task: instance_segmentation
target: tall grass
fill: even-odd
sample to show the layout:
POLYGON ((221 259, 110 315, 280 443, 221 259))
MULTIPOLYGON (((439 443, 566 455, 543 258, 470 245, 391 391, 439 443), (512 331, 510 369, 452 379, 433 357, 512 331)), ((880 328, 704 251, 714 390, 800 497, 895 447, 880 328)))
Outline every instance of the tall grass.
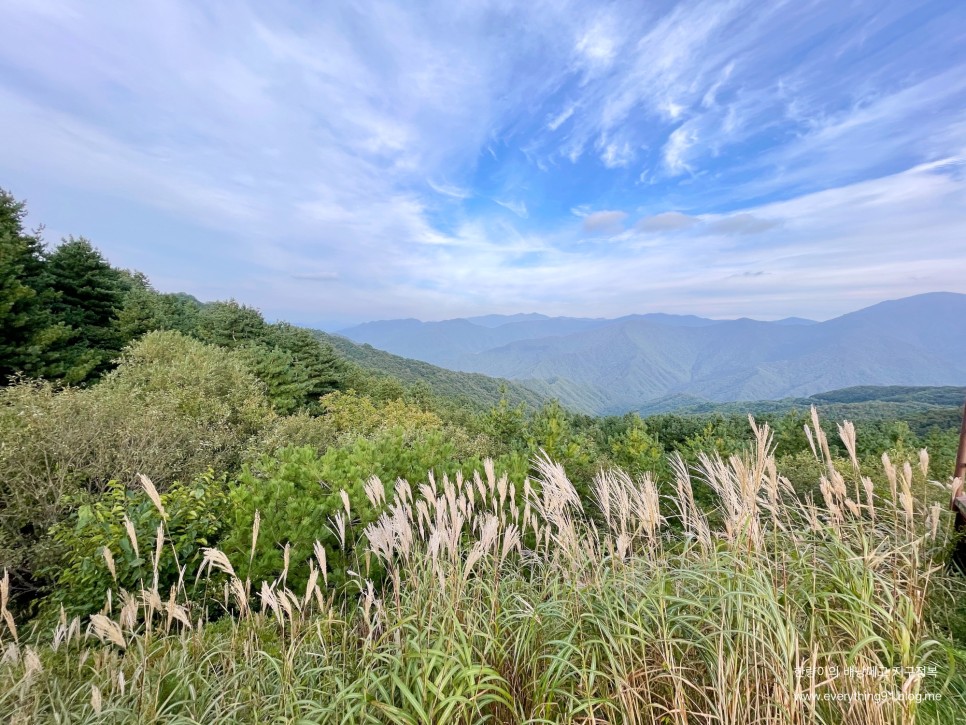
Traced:
MULTIPOLYGON (((950 533, 948 515, 919 494, 929 462, 924 453, 920 469, 882 459, 889 490, 880 495, 853 453, 845 471, 837 469, 816 419, 809 431, 815 455, 826 464, 818 501, 798 495, 776 468, 769 427, 752 425, 755 439, 742 457, 702 456, 696 468, 673 458, 674 481, 665 494, 648 475, 635 480, 619 470, 600 471, 593 485, 593 504, 585 508, 562 468, 546 458, 537 462, 539 477, 518 491, 488 465, 481 475, 421 483, 368 481, 366 493, 383 514, 364 531, 368 547, 359 560, 351 596, 338 595, 327 586, 325 550, 318 545, 305 591, 287 588, 288 558, 273 582, 242 581, 223 552, 208 549, 200 572, 183 571, 182 584, 164 593, 148 580, 139 592, 111 591, 102 611, 85 621, 63 619, 53 632, 20 632, 1 601, 0 716, 14 722, 132 722, 655 723, 681 725, 966 722, 966 657, 947 634, 942 615, 960 586, 942 567, 950 533), (199 576, 229 615, 213 621, 185 593, 199 576), (694 483, 713 488, 720 506, 709 514, 695 504, 694 483)), ((137 542, 154 562, 168 542, 164 523, 153 542, 137 542)), ((847 450, 855 452, 854 428, 839 428, 847 450)), ((352 524, 349 506, 335 527, 352 524)), ((149 479, 144 486, 165 517, 149 479)))

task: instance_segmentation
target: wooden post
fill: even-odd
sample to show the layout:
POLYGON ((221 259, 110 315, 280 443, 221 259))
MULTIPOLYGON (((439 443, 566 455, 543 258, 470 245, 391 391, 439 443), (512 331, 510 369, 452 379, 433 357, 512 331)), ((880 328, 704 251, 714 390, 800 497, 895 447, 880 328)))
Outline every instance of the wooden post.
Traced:
POLYGON ((955 532, 960 537, 953 552, 952 562, 962 573, 966 573, 966 489, 963 488, 966 484, 966 404, 964 409, 958 450, 954 472, 954 487, 952 492, 951 509, 956 512, 955 527, 955 532))

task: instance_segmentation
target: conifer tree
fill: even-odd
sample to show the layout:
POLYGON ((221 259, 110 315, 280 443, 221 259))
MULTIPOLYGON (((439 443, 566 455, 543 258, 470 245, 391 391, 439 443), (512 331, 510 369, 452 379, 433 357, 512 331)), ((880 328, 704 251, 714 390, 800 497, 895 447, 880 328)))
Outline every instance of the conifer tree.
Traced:
POLYGON ((308 386, 306 390, 304 403, 311 412, 320 412, 318 401, 321 396, 341 388, 346 373, 344 364, 332 347, 319 341, 310 330, 281 322, 269 326, 266 338, 272 345, 289 353, 294 364, 304 370, 308 386))
POLYGON ((42 366, 42 351, 50 335, 45 335, 45 330, 51 323, 45 306, 49 293, 46 276, 43 245, 39 233, 27 234, 22 226, 26 212, 24 202, 19 202, 9 193, 0 188, 0 385, 4 384, 10 376, 18 372, 37 374, 42 366))
POLYGON ((291 353, 278 347, 272 348, 262 344, 255 344, 240 349, 243 358, 257 378, 265 384, 269 398, 278 413, 287 415, 307 406, 312 385, 306 369, 297 363, 291 353))
POLYGON ((623 432, 610 440, 610 452, 614 462, 628 472, 633 473, 654 472, 662 468, 664 464, 664 450, 655 436, 650 433, 646 424, 637 413, 632 413, 625 416, 627 425, 623 432))
POLYGON ((129 278, 128 289, 123 298, 122 306, 117 315, 117 330, 125 344, 148 332, 159 330, 173 330, 188 335, 194 335, 197 331, 200 303, 189 295, 160 293, 153 288, 145 275, 139 272, 125 273, 129 278))
POLYGON ((226 302, 215 302, 204 306, 198 318, 197 335, 202 341, 231 349, 262 341, 266 331, 266 324, 259 310, 241 304, 233 299, 226 302))
POLYGON ((69 336, 61 341, 51 361, 53 375, 71 383, 81 383, 107 370, 120 351, 123 342, 116 326, 116 315, 121 306, 124 290, 123 278, 120 272, 110 266, 87 239, 69 237, 48 256, 47 269, 54 295, 51 306, 54 321, 69 329, 69 336))

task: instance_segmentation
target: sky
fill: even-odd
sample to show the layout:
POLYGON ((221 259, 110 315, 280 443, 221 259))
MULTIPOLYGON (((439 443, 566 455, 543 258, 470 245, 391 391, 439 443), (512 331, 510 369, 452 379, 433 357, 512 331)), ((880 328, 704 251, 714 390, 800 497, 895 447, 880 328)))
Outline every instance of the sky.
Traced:
POLYGON ((262 310, 266 317, 332 329, 367 320, 410 317, 428 320, 492 313, 532 312, 590 317, 659 312, 774 319, 792 315, 824 319, 880 301, 930 291, 966 292, 966 6, 962 0, 755 0, 596 2, 368 2, 165 0, 5 0, 0 40, 0 187, 27 201, 32 224, 43 223, 49 244, 68 234, 87 236, 114 265, 144 271, 161 291, 186 291, 204 300, 233 298, 262 310))

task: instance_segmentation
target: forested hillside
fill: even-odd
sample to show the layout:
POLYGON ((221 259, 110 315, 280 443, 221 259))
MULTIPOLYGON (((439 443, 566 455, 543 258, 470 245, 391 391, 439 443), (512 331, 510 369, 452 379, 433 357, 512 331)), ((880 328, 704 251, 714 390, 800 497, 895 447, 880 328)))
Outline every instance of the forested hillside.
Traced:
MULTIPOLYGON (((957 442, 955 420, 876 417, 841 424, 807 406, 928 405, 940 410, 962 390, 843 390, 749 418, 744 414, 588 416, 491 378, 444 371, 283 322, 267 323, 257 310, 233 300, 202 303, 187 295, 158 293, 143 274, 115 269, 88 240, 69 238, 53 249, 23 227, 24 206, 6 193, 0 196, 0 651, 0 718, 18 722, 131 721, 493 722, 622 721, 638 707, 711 713, 737 691, 756 712, 780 695, 791 714, 771 722, 798 723, 800 694, 854 692, 849 681, 815 683, 794 670, 855 664, 931 668, 939 700, 921 703, 921 711, 951 723, 966 701, 963 583, 942 569, 950 546, 949 479, 957 442)), ((890 680, 872 683, 885 694, 905 686, 890 680)))
POLYGON ((659 399, 637 409, 642 416, 671 412, 681 415, 736 414, 775 415, 816 406, 824 415, 835 419, 868 420, 902 419, 917 427, 937 425, 944 428, 956 427, 961 417, 963 404, 966 399, 966 387, 944 386, 857 386, 813 395, 808 397, 773 400, 739 401, 728 403, 714 403, 689 396, 677 395, 659 399))
POLYGON ((472 407, 489 407, 504 397, 513 404, 524 402, 531 405, 539 405, 547 399, 531 389, 512 382, 475 373, 460 373, 423 362, 387 353, 366 344, 359 345, 341 336, 315 331, 316 336, 335 350, 347 360, 357 364, 360 368, 374 373, 390 375, 404 384, 428 386, 436 395, 455 400, 462 400, 472 407))

